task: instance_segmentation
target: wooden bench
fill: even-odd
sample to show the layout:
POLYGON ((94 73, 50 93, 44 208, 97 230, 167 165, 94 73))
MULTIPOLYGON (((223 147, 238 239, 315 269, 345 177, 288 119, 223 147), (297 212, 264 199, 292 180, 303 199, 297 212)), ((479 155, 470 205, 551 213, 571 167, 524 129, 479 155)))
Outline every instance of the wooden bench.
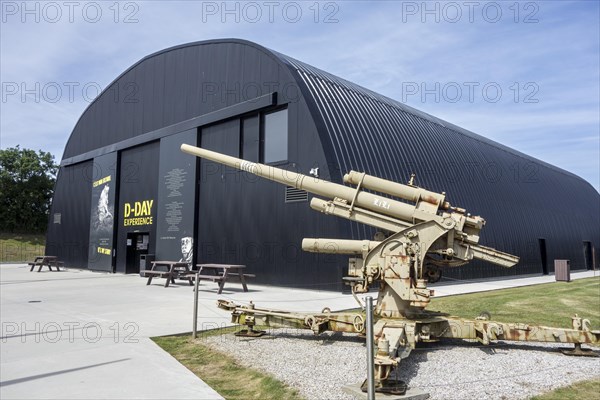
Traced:
POLYGON ((41 272, 42 267, 46 266, 52 272, 52 267, 56 267, 56 271, 60 271, 60 266, 64 266, 63 262, 58 261, 56 256, 37 256, 33 262, 29 262, 28 265, 31 266, 30 271, 31 273, 37 265, 39 267, 37 272, 41 272))
MULTIPOLYGON (((241 274, 246 278, 254 278, 257 276, 254 274, 249 274, 243 273, 245 274, 241 274)), ((230 273, 232 272, 228 273, 228 276, 235 276, 239 277, 240 274, 238 273, 230 273)))
MULTIPOLYGON (((250 278, 256 276, 252 274, 244 274, 245 265, 217 264, 197 264, 198 269, 198 280, 209 280, 219 284, 218 294, 222 293, 225 284, 229 279, 231 277, 235 277, 242 285, 244 293, 248 291, 246 283, 246 277, 250 278), (213 274, 209 274, 211 270, 213 274)), ((195 275, 192 279, 195 279, 195 275)))
POLYGON ((165 288, 166 287, 168 286, 170 281, 173 281, 172 273, 169 271, 158 271, 146 270, 143 274, 144 277, 148 277, 147 284, 145 285, 150 285, 152 281, 152 279, 156 277, 161 278, 166 278, 165 288))
POLYGON ((224 276, 222 275, 210 275, 200 274, 196 275, 196 273, 188 273, 190 274, 183 275, 182 278, 189 279, 191 280, 189 281, 195 281, 197 275, 199 281, 205 280, 214 282, 219 284, 220 291, 224 283, 224 276))
POLYGON ((64 268, 64 262, 60 261, 55 261, 50 263, 58 270, 56 271, 60 271, 60 267, 64 268))
POLYGON ((152 261, 152 270, 145 270, 141 273, 144 277, 148 277, 147 285, 151 284, 153 278, 165 278, 166 280, 164 287, 168 287, 170 283, 175 283, 175 279, 184 279, 188 280, 189 284, 193 286, 192 279, 187 276, 189 271, 187 263, 172 261, 152 261), (166 270, 159 270, 159 268, 166 268, 166 270))
MULTIPOLYGON (((201 280, 209 280, 215 282, 220 282, 223 280, 223 276, 221 275, 198 275, 198 279, 201 280)), ((189 274, 185 277, 190 277, 192 280, 196 278, 196 274, 189 274)))

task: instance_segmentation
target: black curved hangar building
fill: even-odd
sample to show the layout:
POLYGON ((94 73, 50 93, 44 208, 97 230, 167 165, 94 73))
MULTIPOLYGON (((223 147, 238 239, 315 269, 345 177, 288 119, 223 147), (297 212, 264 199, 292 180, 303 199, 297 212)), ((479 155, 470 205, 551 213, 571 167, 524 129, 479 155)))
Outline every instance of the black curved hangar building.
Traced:
POLYGON ((66 266, 125 273, 137 273, 141 254, 154 254, 157 259, 184 260, 193 256, 194 262, 245 263, 261 283, 340 290, 347 259, 301 252, 299 247, 303 236, 356 239, 372 238, 373 229, 313 211, 308 206, 310 195, 180 153, 179 146, 185 143, 307 174, 318 170, 319 177, 341 183, 343 174, 352 169, 404 183, 414 171, 419 186, 448 194, 448 201, 488 220, 480 243, 521 256, 520 264, 512 270, 477 262, 450 271, 447 276, 459 279, 551 272, 554 259, 570 259, 572 269, 592 268, 594 248, 600 247, 600 196, 590 184, 572 174, 264 47, 242 40, 214 40, 173 47, 145 57, 118 77, 85 111, 77 123, 66 145, 55 189, 47 237, 47 252, 64 260, 66 266))

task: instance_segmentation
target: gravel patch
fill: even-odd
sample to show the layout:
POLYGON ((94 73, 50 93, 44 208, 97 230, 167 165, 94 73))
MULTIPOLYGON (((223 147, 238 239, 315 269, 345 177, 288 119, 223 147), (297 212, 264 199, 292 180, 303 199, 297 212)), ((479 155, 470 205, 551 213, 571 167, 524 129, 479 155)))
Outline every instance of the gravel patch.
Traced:
MULTIPOLYGON (((489 346, 482 346, 473 341, 458 340, 449 345, 448 341, 429 344, 412 352, 409 358, 404 360, 400 366, 399 377, 411 387, 417 387, 429 393, 432 400, 499 399, 523 399, 582 380, 600 377, 600 358, 566 356, 558 352, 558 348, 571 345, 512 342, 502 342, 489 346)), ((308 399, 351 400, 355 398, 341 391, 343 386, 363 381, 366 377, 366 348, 363 340, 355 335, 338 333, 327 333, 317 336, 306 330, 276 329, 269 331, 269 336, 253 339, 236 337, 232 334, 202 338, 203 342, 218 350, 231 355, 244 365, 264 371, 295 388, 308 399)))

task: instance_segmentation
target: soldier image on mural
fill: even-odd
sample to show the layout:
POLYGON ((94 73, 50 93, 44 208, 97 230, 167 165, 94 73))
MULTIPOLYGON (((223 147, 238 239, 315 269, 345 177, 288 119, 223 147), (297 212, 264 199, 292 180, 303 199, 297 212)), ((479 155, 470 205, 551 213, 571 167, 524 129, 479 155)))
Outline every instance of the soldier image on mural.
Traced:
POLYGON ((114 175, 110 174, 102 174, 102 171, 113 171, 117 162, 117 153, 110 153, 94 159, 93 169, 98 172, 98 179, 92 180, 90 223, 88 260, 88 267, 90 270, 113 271, 112 263, 113 259, 113 249, 115 189, 114 175))
POLYGON ((97 205, 96 209, 94 211, 94 215, 92 219, 94 224, 93 229, 98 232, 99 231, 112 231, 113 225, 113 209, 114 205, 109 202, 109 194, 110 188, 107 183, 103 188, 100 194, 97 205))
POLYGON ((181 240, 181 246, 182 258, 178 261, 181 262, 185 262, 187 263, 189 268, 192 269, 193 259, 193 238, 191 237, 183 237, 181 240))

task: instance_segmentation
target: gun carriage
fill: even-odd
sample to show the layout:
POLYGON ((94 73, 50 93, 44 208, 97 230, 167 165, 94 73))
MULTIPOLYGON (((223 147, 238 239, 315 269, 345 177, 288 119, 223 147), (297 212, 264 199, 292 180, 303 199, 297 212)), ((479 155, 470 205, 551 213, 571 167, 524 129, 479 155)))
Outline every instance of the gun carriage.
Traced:
POLYGON ((182 144, 181 151, 327 198, 312 197, 310 208, 321 212, 372 226, 380 230, 373 240, 349 240, 314 238, 305 238, 302 242, 302 249, 309 252, 343 254, 349 254, 348 275, 345 279, 363 310, 358 312, 332 312, 327 308, 318 313, 296 313, 280 310, 259 308, 252 304, 245 306, 222 300, 218 302, 218 307, 232 312, 232 322, 249 327, 241 333, 250 336, 263 334, 253 328, 257 325, 284 326, 312 330, 316 335, 326 331, 348 332, 365 334, 364 306, 355 294, 368 292, 374 285, 380 286, 374 310, 374 332, 378 350, 375 356, 375 374, 377 391, 400 393, 405 389, 391 378, 392 372, 418 343, 449 339, 475 339, 485 345, 497 340, 572 343, 576 346, 566 353, 576 355, 596 355, 593 351, 581 349, 581 343, 599 343, 600 330, 591 330, 590 321, 575 315, 572 319, 572 329, 557 328, 518 323, 503 323, 490 320, 489 314, 485 313, 472 320, 454 317, 425 309, 435 292, 426 285, 440 279, 442 270, 462 265, 474 259, 482 260, 507 268, 518 264, 518 257, 478 244, 485 221, 482 217, 470 215, 465 209, 453 206, 447 201, 445 193, 432 192, 414 185, 414 174, 406 185, 351 170, 342 180, 351 187, 262 164, 247 161, 193 146, 182 144))

